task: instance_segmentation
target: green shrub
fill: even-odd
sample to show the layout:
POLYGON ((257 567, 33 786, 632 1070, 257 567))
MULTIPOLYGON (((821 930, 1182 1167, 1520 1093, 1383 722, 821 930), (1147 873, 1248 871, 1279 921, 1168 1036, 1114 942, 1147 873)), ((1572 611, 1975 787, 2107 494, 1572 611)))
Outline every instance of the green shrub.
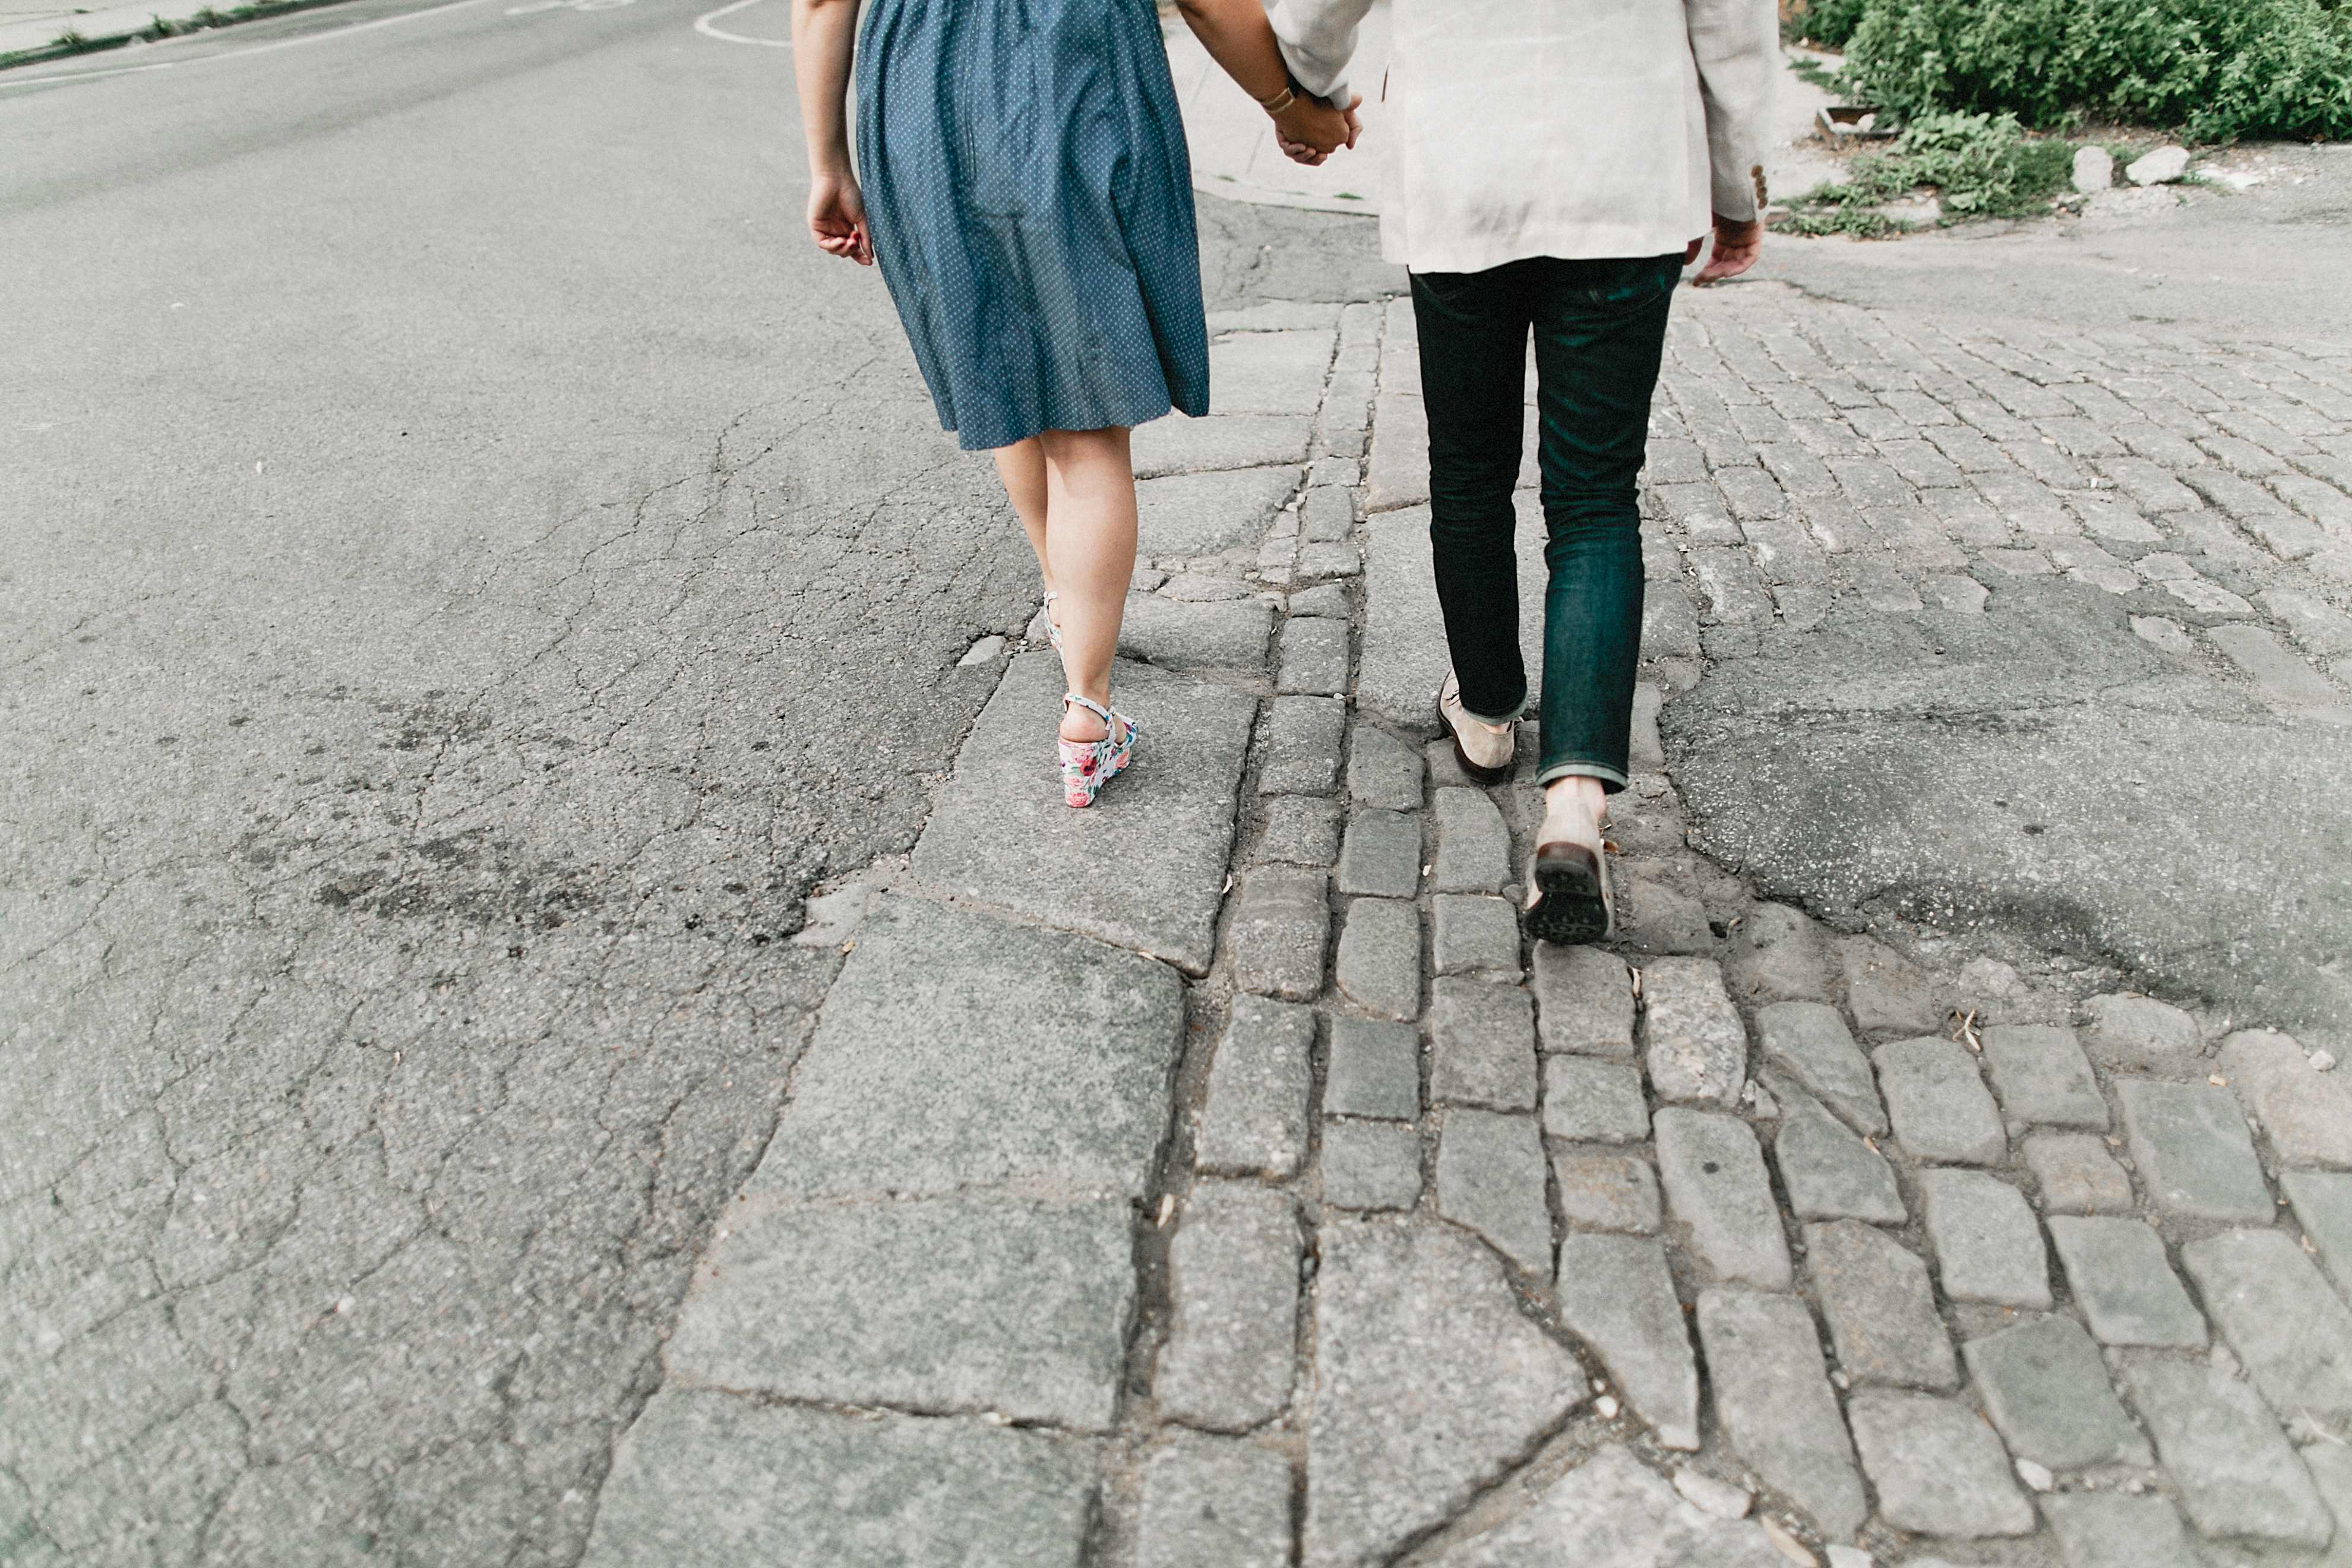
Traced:
POLYGON ((1791 6, 1783 28, 1784 36, 1793 40, 1807 40, 1829 48, 1841 49, 1846 46, 1864 16, 1869 0, 1802 0, 1791 6))
POLYGON ((1792 217, 1785 226, 1801 233, 1857 233, 1868 237, 1894 231, 1881 214, 1864 215, 1864 210, 1902 196, 1920 185, 1937 187, 1942 211, 1954 216, 2016 216, 2046 211, 2050 197, 2066 183, 2073 152, 2064 142, 2029 139, 2015 116, 2008 114, 1929 113, 1916 118, 1885 152, 1859 154, 1850 165, 1848 184, 1821 187, 1792 204, 1792 217))
POLYGON ((1864 12, 1849 42, 1846 74, 1864 97, 1902 116, 1950 109, 2014 113, 2026 125, 2049 128, 2079 112, 2178 129, 2203 141, 2253 135, 2342 137, 2352 134, 2352 6, 2318 0, 1864 0, 1864 12))

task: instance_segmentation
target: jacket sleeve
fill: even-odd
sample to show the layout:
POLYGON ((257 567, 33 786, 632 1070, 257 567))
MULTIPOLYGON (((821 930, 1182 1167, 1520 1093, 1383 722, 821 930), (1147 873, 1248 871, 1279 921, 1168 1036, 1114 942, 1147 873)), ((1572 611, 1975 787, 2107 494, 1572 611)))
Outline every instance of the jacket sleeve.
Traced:
POLYGON ((1759 218, 1768 200, 1765 170, 1769 137, 1772 93, 1779 68, 1778 13, 1775 0, 1685 0, 1687 33, 1698 76, 1707 132, 1714 213, 1738 222, 1759 218))
POLYGON ((1341 100, 1348 89, 1345 74, 1357 46, 1359 27, 1372 0, 1275 0, 1268 16, 1291 74, 1307 91, 1322 98, 1341 100))

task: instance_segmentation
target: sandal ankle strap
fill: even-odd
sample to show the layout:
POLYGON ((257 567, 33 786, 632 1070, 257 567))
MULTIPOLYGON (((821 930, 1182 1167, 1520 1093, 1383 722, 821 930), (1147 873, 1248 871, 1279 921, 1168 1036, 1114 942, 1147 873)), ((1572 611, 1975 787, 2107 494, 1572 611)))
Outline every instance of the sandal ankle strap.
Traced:
POLYGON ((1075 692, 1066 692, 1064 700, 1066 705, 1076 704, 1097 716, 1116 731, 1118 721, 1116 715, 1108 708, 1075 692))

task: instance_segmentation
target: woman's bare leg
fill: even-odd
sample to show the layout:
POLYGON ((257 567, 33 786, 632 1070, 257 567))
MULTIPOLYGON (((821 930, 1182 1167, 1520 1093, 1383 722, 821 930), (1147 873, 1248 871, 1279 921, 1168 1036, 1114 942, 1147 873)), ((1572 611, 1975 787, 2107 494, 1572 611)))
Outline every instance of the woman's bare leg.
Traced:
POLYGON ((1045 592, 1050 595, 1056 590, 1047 552, 1047 487, 1045 460, 1040 438, 1032 437, 992 452, 1002 482, 1037 558, 1045 592))
MULTIPOLYGON (((1058 591, 1066 689, 1108 706, 1110 673, 1137 551, 1137 501, 1126 427, 1080 432, 1048 431, 1039 437, 1045 472, 1047 578, 1058 591)), ((1102 739, 1107 730, 1102 721, 1084 708, 1066 706, 1059 731, 1064 739, 1080 742, 1102 739)))

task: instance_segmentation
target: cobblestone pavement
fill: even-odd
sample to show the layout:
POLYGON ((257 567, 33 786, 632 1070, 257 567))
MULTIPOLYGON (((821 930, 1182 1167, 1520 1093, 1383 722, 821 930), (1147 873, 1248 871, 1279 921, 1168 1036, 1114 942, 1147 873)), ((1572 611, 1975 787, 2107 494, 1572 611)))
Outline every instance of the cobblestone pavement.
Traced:
POLYGON ((1265 306, 1216 320, 1221 415, 1142 433, 1144 544, 1118 685, 1147 727, 1140 765, 1083 816, 1060 811, 1040 758, 1056 674, 1036 648, 975 648, 1005 668, 916 847, 813 904, 808 941, 848 952, 767 1153, 702 1262, 657 1394, 618 1455, 589 1562, 970 1563, 1242 1568, 1367 1564, 2326 1564, 2352 1556, 2352 1082, 2316 1043, 2143 994, 2171 976, 1969 941, 1922 923, 1817 921, 1699 854, 1656 721, 1714 674, 1860 618, 1980 616, 2019 584, 2055 578, 2114 607, 2132 643, 2314 728, 2348 721, 2352 356, 2150 336, 1954 338, 1766 287, 1683 300, 1645 482, 1651 587, 1634 784, 1612 822, 1626 920, 1611 948, 1528 950, 1512 910, 1540 798, 1527 778, 1482 790, 1457 773, 1425 716, 1443 666, 1425 563, 1424 460, 1406 306, 1265 306))

